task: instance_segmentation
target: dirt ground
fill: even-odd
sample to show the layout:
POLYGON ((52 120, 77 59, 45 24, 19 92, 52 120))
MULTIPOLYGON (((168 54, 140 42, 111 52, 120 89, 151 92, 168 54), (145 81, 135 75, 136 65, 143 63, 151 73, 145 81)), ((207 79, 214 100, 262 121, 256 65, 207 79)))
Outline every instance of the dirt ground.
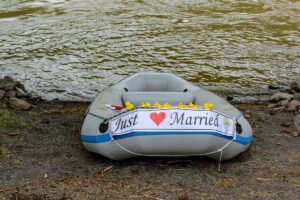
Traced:
POLYGON ((38 103, 36 107, 27 112, 3 108, 9 118, 0 129, 1 142, 0 173, 0 199, 135 199, 177 199, 181 200, 194 199, 299 199, 300 195, 300 136, 296 137, 291 134, 294 129, 292 113, 284 112, 273 112, 266 105, 242 104, 235 105, 240 109, 244 111, 254 130, 254 140, 252 146, 244 153, 229 161, 221 163, 221 172, 218 171, 218 162, 204 157, 193 157, 181 159, 152 158, 144 157, 121 161, 112 161, 101 156, 87 152, 83 147, 80 141, 80 129, 88 103, 55 101, 38 103), (8 123, 9 119, 14 121, 8 123))

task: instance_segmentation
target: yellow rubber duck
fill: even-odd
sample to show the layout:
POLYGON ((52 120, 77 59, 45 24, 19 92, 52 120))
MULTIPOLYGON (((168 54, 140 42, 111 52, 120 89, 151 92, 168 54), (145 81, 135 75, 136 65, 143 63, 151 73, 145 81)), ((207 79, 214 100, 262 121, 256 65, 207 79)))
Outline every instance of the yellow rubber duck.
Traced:
POLYGON ((147 108, 151 107, 151 104, 148 102, 145 103, 145 108, 147 108))
POLYGON ((208 103, 204 103, 203 108, 205 109, 212 110, 214 108, 214 104, 212 103, 206 102, 208 103))
POLYGON ((143 101, 140 105, 141 108, 147 108, 151 107, 151 104, 148 102, 144 103, 143 101))
POLYGON ((191 101, 188 105, 188 107, 195 109, 198 109, 198 105, 197 104, 193 104, 191 101))
POLYGON ((125 106, 128 111, 134 109, 135 107, 131 102, 127 101, 125 102, 125 106))
POLYGON ((141 105, 140 106, 141 108, 145 108, 145 103, 143 102, 139 104, 141 105))
POLYGON ((179 108, 188 108, 188 106, 180 102, 177 106, 179 108))
POLYGON ((172 108, 172 105, 168 102, 165 103, 165 105, 164 103, 162 107, 165 108, 172 108))
POLYGON ((153 104, 154 107, 160 109, 158 108, 162 108, 162 107, 157 101, 153 104))

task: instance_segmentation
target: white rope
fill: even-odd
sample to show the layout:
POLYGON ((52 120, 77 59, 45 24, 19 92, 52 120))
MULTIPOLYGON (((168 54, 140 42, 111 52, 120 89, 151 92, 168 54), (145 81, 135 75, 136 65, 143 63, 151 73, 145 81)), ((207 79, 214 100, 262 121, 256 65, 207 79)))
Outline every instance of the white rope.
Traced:
MULTIPOLYGON (((120 148, 130 154, 139 156, 154 157, 177 157, 196 156, 204 156, 214 154, 220 152, 220 154, 218 168, 219 173, 221 170, 221 165, 223 153, 223 150, 227 148, 228 146, 234 142, 235 136, 233 136, 232 140, 228 141, 224 146, 214 151, 206 153, 198 154, 170 154, 172 155, 164 154, 144 154, 131 151, 121 145, 118 141, 114 139, 114 136, 111 132, 110 134, 111 138, 111 142, 113 142, 120 148)), ((240 111, 238 115, 235 119, 237 122, 237 119, 241 117, 243 113, 240 111)))
POLYGON ((113 135, 111 133, 111 138, 112 138, 111 142, 113 142, 119 147, 128 153, 139 156, 156 157, 177 157, 194 156, 203 156, 212 154, 216 153, 221 152, 220 159, 221 161, 222 157, 222 151, 226 148, 234 141, 234 136, 233 139, 228 142, 222 147, 214 151, 206 153, 198 154, 169 154, 171 155, 165 154, 144 154, 131 151, 121 145, 118 141, 113 139, 113 135))

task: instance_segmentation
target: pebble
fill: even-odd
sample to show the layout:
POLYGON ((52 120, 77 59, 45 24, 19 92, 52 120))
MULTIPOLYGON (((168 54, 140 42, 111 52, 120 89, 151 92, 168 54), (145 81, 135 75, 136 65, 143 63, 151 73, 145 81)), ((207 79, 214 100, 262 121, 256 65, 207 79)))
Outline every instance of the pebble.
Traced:
POLYGON ((286 99, 281 101, 280 100, 280 105, 283 107, 288 108, 290 104, 288 99, 286 99))
POLYGON ((295 131, 291 134, 295 137, 296 137, 300 134, 296 131, 295 131))
POLYGON ((295 111, 300 108, 300 101, 294 100, 293 99, 290 103, 288 110, 291 111, 295 111))
POLYGON ((10 90, 6 92, 5 95, 6 97, 11 98, 15 98, 16 96, 16 92, 14 90, 10 90))
POLYGON ((0 90, 0 101, 5 95, 5 91, 4 90, 0 90))
POLYGON ((30 98, 34 100, 38 99, 41 97, 35 92, 30 92, 29 95, 30 98))
POLYGON ((27 102, 23 100, 15 98, 10 98, 9 101, 9 105, 13 107, 22 109, 23 110, 29 110, 31 108, 31 104, 30 104, 27 102))
POLYGON ((19 88, 26 92, 25 86, 19 81, 17 81, 15 86, 18 88, 19 88))
POLYGON ((233 100, 234 97, 232 96, 228 96, 226 97, 227 101, 233 100))
POLYGON ((252 117, 248 114, 245 114, 244 116, 245 118, 249 118, 252 117))
POLYGON ((279 108, 274 108, 273 111, 278 112, 284 111, 285 108, 283 107, 277 107, 279 108))
POLYGON ((288 128, 284 128, 280 130, 282 131, 280 132, 285 133, 289 133, 287 134, 291 133, 291 130, 288 128))
POLYGON ((291 83, 291 89, 296 90, 294 91, 300 92, 300 77, 297 77, 299 78, 295 78, 297 79, 291 83))
POLYGON ((290 94, 281 92, 279 92, 275 93, 275 94, 271 96, 270 101, 273 102, 278 102, 282 100, 289 100, 289 101, 293 99, 294 96, 290 94))
POLYGON ((285 127, 290 127, 291 124, 289 123, 284 122, 280 124, 280 126, 285 127))
POLYGON ((300 133, 300 114, 299 114, 295 116, 294 117, 294 122, 297 132, 300 133))
POLYGON ((0 89, 2 89, 6 91, 11 90, 13 90, 16 84, 16 83, 11 77, 7 76, 6 76, 2 79, 0 79, 0 89))
POLYGON ((276 90, 280 88, 279 86, 271 85, 270 85, 267 87, 271 90, 276 90))
POLYGON ((27 95, 25 91, 21 88, 17 87, 15 87, 16 95, 18 97, 26 97, 27 95))
POLYGON ((278 106, 276 103, 272 103, 268 105, 268 108, 274 108, 278 106))
POLYGON ((295 100, 299 100, 300 102, 300 93, 296 93, 295 92, 294 97, 295 100))

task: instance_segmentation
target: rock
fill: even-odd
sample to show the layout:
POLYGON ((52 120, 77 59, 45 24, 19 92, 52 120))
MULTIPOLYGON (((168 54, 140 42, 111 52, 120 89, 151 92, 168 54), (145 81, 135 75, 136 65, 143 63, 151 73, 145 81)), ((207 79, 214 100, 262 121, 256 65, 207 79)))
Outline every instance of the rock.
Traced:
POLYGON ((17 87, 15 87, 16 95, 18 97, 26 97, 27 95, 25 91, 21 88, 17 87))
POLYGON ((292 131, 288 128, 283 128, 282 127, 281 132, 284 133, 290 134, 291 132, 292 131))
POLYGON ((300 108, 300 101, 296 100, 292 100, 289 104, 289 106, 288 110, 291 111, 295 111, 300 108))
POLYGON ((280 105, 283 107, 288 108, 290 104, 288 99, 286 99, 281 101, 280 100, 280 105))
POLYGON ((294 91, 300 92, 300 77, 297 77, 299 78, 295 78, 297 79, 291 83, 291 89, 296 90, 294 91))
POLYGON ((9 105, 13 107, 18 108, 25 110, 29 110, 31 108, 31 104, 30 104, 23 100, 15 98, 10 98, 9 101, 9 105))
POLYGON ((269 84, 268 89, 272 90, 276 90, 280 88, 279 86, 271 85, 270 86, 269 84))
POLYGON ((280 126, 285 127, 290 127, 291 124, 289 123, 284 122, 280 124, 280 126))
POLYGON ((4 90, 0 90, 0 101, 5 95, 5 91, 4 90))
POLYGON ((15 98, 16 96, 16 92, 14 90, 10 90, 6 92, 5 95, 7 98, 15 98))
POLYGON ((294 96, 290 94, 281 92, 279 92, 275 93, 275 94, 271 96, 270 101, 273 102, 278 102, 282 100, 289 100, 289 101, 293 99, 294 96))
POLYGON ((300 102, 300 93, 296 93, 293 95, 295 100, 299 100, 300 102))
POLYGON ((226 99, 227 99, 227 101, 233 100, 233 98, 235 97, 231 96, 228 95, 226 99))
POLYGON ((276 103, 272 103, 268 105, 268 108, 274 108, 278 106, 276 103))
POLYGON ((40 99, 40 97, 37 93, 32 91, 32 92, 29 93, 29 94, 30 99, 37 100, 35 99, 40 99))
POLYGON ((277 107, 279 108, 274 108, 273 111, 275 112, 279 112, 284 111, 285 108, 283 107, 277 107))
POLYGON ((297 132, 300 133, 300 114, 299 114, 295 116, 294 117, 294 122, 297 132))
POLYGON ((248 114, 245 114, 244 116, 245 118, 249 118, 252 117, 248 114))
POLYGON ((295 137, 296 137, 300 134, 296 131, 295 131, 291 134, 295 137))
POLYGON ((16 83, 11 77, 7 76, 6 76, 2 79, 0 79, 0 89, 2 89, 6 91, 11 90, 13 90, 16 84, 16 83))
POLYGON ((275 115, 277 113, 273 110, 270 110, 269 113, 271 115, 275 115))
POLYGON ((25 92, 26 92, 25 86, 21 83, 22 82, 17 81, 15 87, 17 87, 21 89, 25 92))

